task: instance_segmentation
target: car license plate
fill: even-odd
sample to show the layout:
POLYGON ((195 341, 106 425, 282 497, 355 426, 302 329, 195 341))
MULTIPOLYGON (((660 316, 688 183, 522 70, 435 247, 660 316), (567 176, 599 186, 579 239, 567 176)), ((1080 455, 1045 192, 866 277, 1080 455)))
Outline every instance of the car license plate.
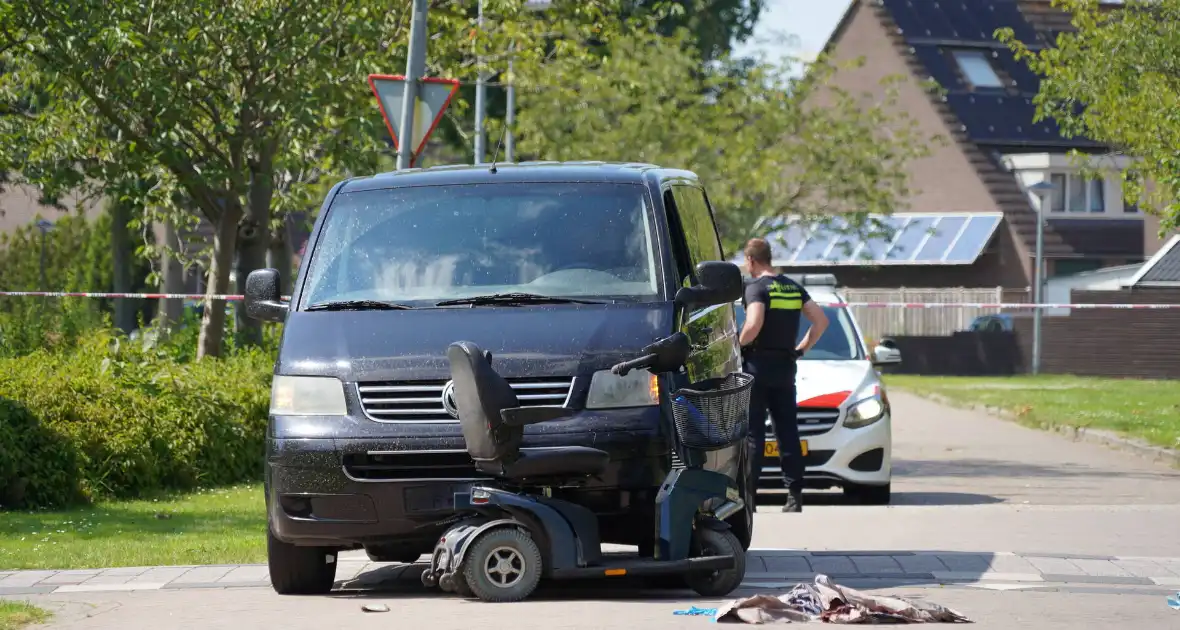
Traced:
MULTIPOLYGON (((779 451, 777 441, 769 440, 765 442, 764 451, 764 455, 767 457, 779 457, 779 451)), ((808 454, 808 444, 806 440, 801 440, 801 447, 802 455, 807 456, 808 454)))

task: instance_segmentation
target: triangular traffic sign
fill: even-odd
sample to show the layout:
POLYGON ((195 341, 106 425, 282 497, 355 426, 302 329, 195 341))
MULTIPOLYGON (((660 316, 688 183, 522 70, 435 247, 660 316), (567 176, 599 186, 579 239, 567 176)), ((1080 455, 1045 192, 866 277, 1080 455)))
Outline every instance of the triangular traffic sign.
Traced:
POLYGON ((426 77, 421 79, 414 117, 413 129, 407 134, 400 129, 401 117, 405 93, 405 77, 400 75, 374 75, 367 77, 396 148, 400 147, 400 139, 404 137, 413 149, 411 165, 415 162, 433 131, 441 120, 446 109, 459 88, 460 80, 426 77))

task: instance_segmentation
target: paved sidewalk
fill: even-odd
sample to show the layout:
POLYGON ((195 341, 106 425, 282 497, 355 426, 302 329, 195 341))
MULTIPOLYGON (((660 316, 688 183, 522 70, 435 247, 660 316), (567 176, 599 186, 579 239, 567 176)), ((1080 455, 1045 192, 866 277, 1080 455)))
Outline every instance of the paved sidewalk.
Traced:
MULTIPOLYGON (((838 580, 863 584, 902 585, 1003 584, 1012 586, 1091 585, 1180 589, 1180 558, 1117 557, 1043 553, 1039 554, 996 553, 808 551, 779 549, 751 549, 745 582, 751 586, 785 582, 811 581, 818 572, 838 580)), ((0 596, 173 589, 265 588, 270 584, 266 565, 220 565, 214 566, 140 567, 82 570, 0 572, 0 596)), ((361 554, 342 554, 337 571, 337 589, 370 589, 405 581, 415 581, 424 564, 373 563, 361 554)))

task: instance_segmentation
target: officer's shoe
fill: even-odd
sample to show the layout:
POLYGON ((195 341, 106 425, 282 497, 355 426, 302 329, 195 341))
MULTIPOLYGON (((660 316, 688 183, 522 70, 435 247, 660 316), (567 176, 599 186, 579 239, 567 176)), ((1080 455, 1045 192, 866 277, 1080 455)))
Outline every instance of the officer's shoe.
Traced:
POLYGON ((788 496, 786 501, 782 509, 782 512, 787 513, 800 513, 802 510, 802 498, 801 493, 796 493, 792 492, 788 496))

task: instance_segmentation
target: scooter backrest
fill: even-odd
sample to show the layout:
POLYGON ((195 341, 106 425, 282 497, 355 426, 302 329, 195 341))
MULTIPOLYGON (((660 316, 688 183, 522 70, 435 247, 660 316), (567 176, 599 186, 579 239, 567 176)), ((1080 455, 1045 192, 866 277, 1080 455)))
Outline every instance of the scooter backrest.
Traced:
POLYGON ((486 353, 472 342, 461 341, 449 345, 447 352, 451 375, 454 385, 454 398, 467 450, 474 461, 514 460, 518 454, 524 428, 505 426, 500 413, 503 409, 519 407, 519 402, 510 385, 492 367, 490 353, 486 353))

